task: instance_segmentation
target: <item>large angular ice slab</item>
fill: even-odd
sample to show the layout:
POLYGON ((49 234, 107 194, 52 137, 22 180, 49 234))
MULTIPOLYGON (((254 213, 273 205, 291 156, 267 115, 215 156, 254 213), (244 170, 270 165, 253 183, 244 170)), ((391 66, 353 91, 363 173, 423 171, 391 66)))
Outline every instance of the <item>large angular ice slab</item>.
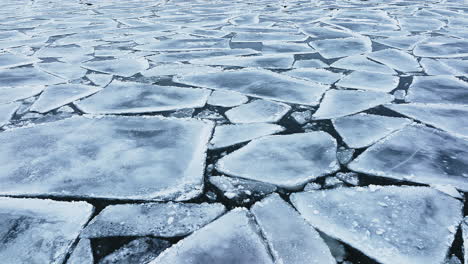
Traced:
POLYGON ((287 203, 277 194, 274 194, 257 203, 251 209, 269 245, 273 255, 277 263, 300 264, 308 263, 323 264, 332 264, 337 262, 332 256, 328 247, 315 229, 311 226, 287 203))
POLYGON ((267 247, 259 234, 253 219, 248 214, 247 209, 234 209, 222 217, 194 233, 190 236, 182 240, 175 245, 165 251, 157 258, 150 263, 153 264, 195 264, 218 263, 244 263, 267 264, 273 264, 272 259, 267 250, 267 247))
POLYGON ((413 49, 416 44, 420 41, 424 39, 424 37, 419 35, 416 35, 412 36, 398 36, 390 37, 382 39, 375 39, 374 41, 388 46, 391 47, 404 50, 409 50, 413 49))
POLYGON ((5 53, 0 53, 0 70, 14 67, 26 65, 35 63, 35 62, 39 61, 37 58, 25 56, 24 55, 5 53))
POLYGON ((69 258, 67 262, 67 264, 93 264, 94 262, 94 258, 91 246, 91 243, 89 239, 80 239, 78 243, 69 258))
POLYGON ((342 117, 332 120, 334 127, 348 147, 353 148, 362 148, 373 144, 379 140, 400 129, 411 123, 411 120, 403 118, 398 118, 361 113, 351 116, 342 117))
POLYGON ((329 90, 325 95, 318 109, 313 116, 316 119, 330 119, 353 114, 375 107, 379 105, 389 103, 393 100, 393 96, 386 93, 370 91, 352 90, 329 90))
POLYGON ((307 36, 303 34, 295 33, 278 32, 274 33, 249 32, 248 32, 238 32, 232 39, 233 42, 260 42, 267 41, 265 42, 276 41, 305 41, 307 38, 307 36))
POLYGON ((370 60, 364 55, 355 55, 340 59, 330 65, 333 67, 350 70, 370 72, 372 73, 393 74, 397 74, 394 70, 387 66, 370 60))
POLYGON ((195 108, 204 106, 211 91, 204 89, 183 88, 170 86, 163 86, 132 82, 124 82, 115 80, 100 92, 82 100, 76 103, 77 107, 81 109, 83 112, 97 114, 139 113, 165 111, 187 108, 195 108))
POLYGON ((217 106, 226 107, 232 107, 240 105, 245 103, 249 100, 248 99, 247 97, 239 93, 228 91, 218 90, 214 90, 211 94, 207 102, 208 104, 217 106))
POLYGON ((367 55, 370 59, 377 61, 394 69, 403 72, 417 72, 422 70, 416 58, 409 54, 405 52, 399 50, 393 49, 387 49, 374 52, 367 55))
POLYGON ((0 71, 0 88, 12 87, 31 86, 40 86, 56 84, 64 82, 64 80, 62 79, 38 70, 32 67, 24 67, 20 68, 7 69, 0 71))
POLYGON ((94 210, 93 206, 85 202, 61 202, 49 200, 29 199, 19 199, 3 197, 0 200, 0 215, 2 220, 0 224, 0 254, 1 262, 11 264, 36 263, 63 263, 64 260, 72 244, 78 236, 82 228, 86 223, 94 210))
POLYGON ((227 56, 212 58, 205 58, 190 60, 190 63, 194 64, 209 65, 233 66, 242 67, 256 67, 274 69, 287 69, 291 68, 294 62, 294 56, 290 55, 272 54, 273 55, 251 56, 246 56, 242 57, 236 56, 227 56))
POLYGON ((228 71, 216 73, 200 74, 191 75, 175 78, 175 81, 190 85, 217 89, 234 91, 256 97, 271 99, 286 102, 309 105, 316 105, 324 92, 330 87, 297 79, 280 74, 262 70, 240 70, 238 71, 228 71))
POLYGON ((82 63, 82 67, 95 71, 105 73, 116 75, 124 77, 129 77, 135 75, 135 74, 147 69, 149 65, 147 60, 143 58, 119 58, 121 59, 103 60, 82 63))
POLYGON ((337 86, 356 89, 371 90, 381 92, 389 92, 396 88, 399 82, 399 78, 396 76, 386 74, 365 72, 363 71, 356 71, 346 76, 336 83, 337 86))
MULTIPOLYGON (((142 238, 138 238, 132 241, 113 252, 105 257, 99 261, 99 264, 129 264, 133 263, 138 264, 147 264, 157 257, 158 255, 166 249, 171 246, 170 242, 156 238, 144 237, 142 238)), ((79 264, 85 264, 84 262, 79 264)))
POLYGON ((452 105, 421 104, 390 104, 384 106, 392 110, 414 119, 441 129, 455 135, 468 138, 468 106, 452 105))
POLYGON ((449 58, 454 57, 461 57, 468 56, 468 41, 466 40, 452 38, 442 37, 437 37, 433 38, 430 38, 419 43, 416 46, 414 50, 414 55, 422 57, 434 57, 436 58, 445 57, 449 58))
POLYGON ((411 85, 408 91, 408 94, 406 100, 410 102, 423 103, 446 104, 457 104, 468 105, 468 83, 451 76, 415 76, 411 85))
POLYGON ((427 184, 450 184, 463 191, 468 191, 468 141, 438 130, 420 125, 412 125, 406 127, 374 145, 369 148, 348 165, 351 170, 372 175, 427 184))
POLYGON ((187 235, 209 223, 225 212, 224 205, 201 203, 203 204, 175 203, 169 203, 124 204, 108 206, 94 218, 92 220, 83 231, 80 236, 88 238, 110 237, 121 236, 144 236, 167 237, 175 237, 187 235))
POLYGON ((218 49, 220 50, 214 49, 216 50, 208 50, 181 52, 163 53, 146 57, 151 61, 158 63, 163 63, 178 62, 189 61, 195 59, 206 58, 210 58, 214 60, 218 57, 227 56, 241 56, 257 54, 260 52, 250 49, 218 49))
POLYGON ((4 88, 0 88, 0 104, 10 103, 11 102, 19 100, 28 98, 35 95, 39 94, 45 88, 42 86, 31 86, 29 87, 22 87, 4 88))
POLYGON ((66 80, 73 80, 82 78, 86 74, 87 70, 83 68, 76 64, 57 62, 50 62, 48 63, 40 63, 36 64, 37 67, 46 72, 66 80))
POLYGON ((98 92, 100 89, 99 87, 86 85, 76 84, 62 84, 56 85, 49 86, 43 91, 38 99, 34 103, 29 110, 35 112, 44 113, 60 107, 82 98, 98 92))
POLYGON ((311 132, 305 133, 286 135, 276 135, 263 137, 252 141, 244 147, 226 156, 219 160, 216 166, 219 171, 229 175, 265 182, 289 189, 299 189, 307 182, 316 178, 336 171, 339 167, 336 157, 336 143, 335 139, 325 132, 311 132))
POLYGON ((134 48, 138 50, 149 51, 161 51, 192 50, 221 49, 225 49, 229 48, 229 39, 219 38, 198 38, 194 39, 174 39, 164 40, 154 43, 143 45, 137 46, 134 48))
POLYGON ((60 121, 24 128, 10 130, 0 133, 0 181, 0 194, 19 195, 46 195, 70 197, 93 197, 123 199, 181 200, 193 198, 200 193, 203 185, 203 175, 207 144, 212 132, 212 124, 203 121, 170 119, 154 117, 123 117, 110 116, 93 118, 81 117, 74 117, 60 121))
POLYGON ((1 127, 6 124, 8 124, 10 120, 21 105, 20 103, 9 103, 7 104, 0 104, 0 127, 1 127))
POLYGON ((86 60, 88 54, 92 54, 95 50, 91 47, 83 47, 75 45, 66 45, 64 46, 47 46, 39 50, 34 54, 36 57, 43 58, 53 57, 58 58, 62 58, 62 60, 69 62, 73 61, 74 62, 78 62, 86 60))
POLYGON ((192 74, 193 72, 200 73, 218 72, 222 70, 220 67, 212 67, 203 65, 185 64, 179 64, 173 63, 175 64, 161 64, 156 66, 152 68, 141 72, 142 75, 146 77, 160 77, 176 75, 182 76, 185 75, 192 74))
POLYGON ((289 105, 281 103, 264 100, 255 100, 255 101, 245 104, 239 106, 228 110, 225 114, 228 119, 233 123, 247 123, 270 122, 276 122, 280 120, 291 108, 289 105))
POLYGON ((366 37, 353 37, 349 38, 335 39, 331 39, 319 40, 310 42, 311 46, 317 50, 324 58, 329 59, 337 58, 360 54, 367 53, 372 51, 372 45, 370 40, 366 37))
POLYGON ((293 77, 304 79, 315 82, 325 84, 332 84, 344 76, 340 73, 335 73, 327 70, 321 69, 316 69, 298 68, 300 69, 296 69, 283 73, 293 77))
POLYGON ((345 188, 291 194, 291 200, 300 213, 315 227, 326 234, 340 240, 361 251, 368 256, 383 264, 406 263, 422 264, 427 263, 442 263, 454 238, 455 231, 462 218, 461 212, 462 208, 461 202, 438 191, 427 187, 369 186, 371 187, 345 188))
POLYGON ((226 147, 247 141, 264 136, 273 134, 284 131, 284 128, 281 126, 273 124, 259 123, 253 123, 251 124, 242 124, 226 125, 216 126, 213 137, 210 142, 209 149, 216 149, 226 147))

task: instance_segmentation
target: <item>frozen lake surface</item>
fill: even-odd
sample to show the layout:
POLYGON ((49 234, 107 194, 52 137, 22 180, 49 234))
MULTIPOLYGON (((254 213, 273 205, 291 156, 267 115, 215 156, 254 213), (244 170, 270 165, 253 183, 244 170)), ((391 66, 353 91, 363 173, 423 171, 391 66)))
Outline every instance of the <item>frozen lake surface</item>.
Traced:
POLYGON ((468 192, 468 1, 462 0, 34 0, 2 0, 0 11, 0 262, 7 264, 150 264, 306 264, 368 264, 468 264, 468 209, 465 196, 468 192))

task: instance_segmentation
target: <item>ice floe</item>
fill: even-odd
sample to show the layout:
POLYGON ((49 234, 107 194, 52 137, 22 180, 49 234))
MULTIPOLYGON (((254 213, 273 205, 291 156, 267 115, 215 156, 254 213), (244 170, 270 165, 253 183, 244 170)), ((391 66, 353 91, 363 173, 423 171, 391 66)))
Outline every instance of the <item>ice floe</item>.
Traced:
POLYGON ((230 146, 251 140, 257 138, 264 136, 273 134, 284 131, 283 127, 275 124, 261 123, 253 123, 249 124, 244 124, 222 125, 216 126, 213 136, 210 142, 209 149, 215 149, 222 148, 230 146))
POLYGON ((249 103, 238 106, 229 110, 225 113, 226 117, 233 123, 249 123, 270 122, 274 123, 279 121, 291 108, 289 105, 281 103, 271 101, 263 100, 256 100, 249 103))

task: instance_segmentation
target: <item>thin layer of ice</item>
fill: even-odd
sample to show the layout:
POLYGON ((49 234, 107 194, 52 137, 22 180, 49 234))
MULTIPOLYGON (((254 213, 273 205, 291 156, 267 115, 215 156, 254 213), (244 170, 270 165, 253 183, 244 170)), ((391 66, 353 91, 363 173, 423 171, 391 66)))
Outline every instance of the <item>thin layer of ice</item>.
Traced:
POLYGON ((391 47, 404 50, 412 50, 416 44, 420 41, 424 39, 424 36, 415 35, 413 36, 398 36, 390 37, 382 39, 374 39, 374 41, 388 46, 391 47))
POLYGON ((179 51, 195 50, 199 50, 224 49, 229 48, 229 39, 221 38, 190 38, 185 39, 173 39, 163 40, 152 44, 140 45, 133 48, 137 50, 148 51, 174 51, 181 50, 179 51))
POLYGON ((45 87, 39 85, 37 86, 16 87, 10 88, 0 88, 0 105, 3 104, 13 102, 18 100, 25 99, 31 97, 40 93, 44 88, 45 87))
POLYGON ((355 171, 377 176, 428 184, 450 184, 461 190, 468 191, 468 173, 466 169, 468 165, 468 142, 461 138, 453 136, 445 132, 419 125, 410 125, 391 135, 385 139, 375 144, 369 148, 348 165, 348 168, 355 171))
POLYGON ((143 58, 120 58, 117 59, 93 61, 82 63, 82 67, 95 71, 105 73, 116 75, 124 77, 129 77, 135 75, 135 74, 147 69, 149 65, 147 60, 143 58))
POLYGON ((372 51, 372 45, 370 39, 366 37, 353 37, 349 38, 335 39, 331 39, 319 40, 310 42, 311 46, 317 50, 324 58, 329 59, 337 58, 360 54, 367 53, 372 51))
POLYGON ((423 41, 417 44, 414 50, 414 55, 422 57, 445 58, 461 57, 468 56, 468 40, 462 39, 451 38, 443 37, 434 37, 423 41))
POLYGON ((86 77, 87 78, 96 85, 101 86, 99 87, 104 87, 106 86, 112 81, 113 77, 112 75, 107 74, 89 73, 91 74, 87 74, 86 77))
POLYGON ((236 56, 221 56, 214 58, 203 58, 190 60, 189 62, 193 64, 212 65, 230 66, 245 67, 254 67, 274 69, 287 69, 291 68, 294 62, 294 56, 286 54, 269 54, 271 55, 251 56, 246 56, 242 57, 236 56))
POLYGON ((21 199, 2 197, 0 199, 0 215, 2 220, 0 224, 0 233, 2 238, 0 241, 0 257, 2 262, 12 264, 35 263, 63 263, 68 252, 72 244, 78 236, 82 228, 86 223, 94 210, 93 206, 85 202, 62 202, 43 199, 21 199))
POLYGON ((162 64, 156 66, 152 68, 141 72, 142 75, 146 77, 160 77, 173 75, 177 75, 181 76, 194 73, 193 72, 199 73, 220 72, 222 68, 218 67, 211 67, 202 65, 184 64, 162 64))
POLYGON ((267 250, 267 247, 258 233, 258 228, 251 217, 249 217, 247 209, 235 209, 233 210, 184 239, 165 251, 157 258, 150 263, 153 264, 183 264, 230 263, 245 263, 268 264, 273 264, 272 259, 267 250))
POLYGON ((250 49, 220 49, 218 50, 208 50, 183 52, 163 53, 146 57, 151 61, 158 63, 165 63, 178 62, 189 61, 193 59, 204 58, 210 58, 214 59, 221 56, 241 56, 257 54, 260 52, 250 49))
POLYGON ((385 49, 366 54, 371 59, 377 61, 394 69, 403 72, 416 72, 423 71, 419 64, 415 57, 407 53, 400 50, 394 49, 385 49))
POLYGON ((325 84, 332 84, 344 76, 342 75, 344 74, 332 72, 324 69, 315 69, 311 68, 309 69, 305 68, 307 69, 294 69, 290 71, 285 72, 284 74, 294 77, 304 79, 315 82, 325 84))
POLYGON ((336 143, 335 139, 325 132, 311 132, 298 134, 266 136, 252 141, 242 148, 229 154, 218 161, 216 165, 217 170, 226 174, 238 177, 266 182, 289 189, 299 189, 309 181, 321 176, 335 172, 339 167, 336 155, 336 143))
POLYGON ((323 264, 327 263, 332 264, 337 262, 332 256, 329 249, 316 230, 311 226, 287 203, 278 195, 278 194, 274 194, 255 204, 254 204, 251 210, 262 231, 268 243, 276 263, 298 264, 309 263, 323 264))
POLYGON ((225 107, 232 107, 240 105, 245 103, 249 100, 248 99, 247 97, 239 93, 228 91, 218 90, 214 90, 216 91, 213 91, 208 99, 207 103, 211 105, 225 107))
POLYGON ((281 103, 271 101, 263 100, 255 100, 255 101, 235 107, 225 112, 226 117, 233 123, 253 123, 272 122, 270 123, 278 122, 291 108, 289 105, 281 103))
POLYGON ((114 116, 89 118, 80 116, 34 126, 10 130, 0 133, 0 178, 2 182, 0 189, 0 194, 17 195, 43 195, 75 197, 93 197, 123 199, 181 200, 192 198, 202 192, 204 166, 208 141, 211 135, 212 123, 195 120, 183 120, 154 117, 120 117, 114 116))
POLYGON ((398 76, 388 75, 390 74, 373 73, 362 71, 355 71, 350 74, 339 80, 336 84, 336 86, 350 88, 383 92, 390 92, 398 86, 399 80, 398 76))
POLYGON ((40 61, 36 58, 17 54, 4 53, 0 53, 0 70, 10 68, 32 64, 38 61, 40 61))
POLYGON ((82 68, 78 65, 69 63, 55 62, 52 62, 48 63, 40 63, 36 64, 37 67, 42 70, 48 73, 56 76, 66 80, 73 80, 82 78, 86 74, 87 70, 82 68))
POLYGON ((462 218, 461 212, 462 203, 433 189, 425 187, 407 187, 387 186, 383 187, 370 185, 369 187, 343 188, 321 191, 297 193, 291 195, 291 200, 293 204, 311 225, 328 235, 340 240, 361 251, 368 256, 383 264, 406 263, 442 263, 454 238, 455 233, 451 231, 456 229, 462 218))
POLYGON ((387 66, 370 60, 364 55, 355 55, 340 59, 330 65, 333 67, 350 70, 370 72, 374 73, 389 74, 397 74, 394 70, 387 66))
POLYGON ((56 84, 65 82, 62 79, 38 70, 33 67, 22 67, 18 68, 8 69, 0 71, 0 88, 16 87, 27 86, 40 86, 56 84))
POLYGON ((325 119, 336 118, 353 114, 375 107, 379 105, 389 103, 393 100, 393 96, 386 93, 370 91, 352 90, 337 90, 333 89, 326 92, 318 109, 313 116, 316 119, 325 119))
POLYGON ((392 133, 395 131, 399 130, 412 122, 408 119, 384 116, 361 113, 351 116, 342 117, 332 120, 333 125, 337 132, 339 133, 346 145, 352 148, 361 148, 369 146, 392 133))
POLYGON ((124 82, 115 80, 98 93, 75 103, 77 107, 85 113, 102 114, 135 113, 139 113, 165 111, 187 108, 197 108, 205 105, 211 91, 204 89, 184 88, 169 86, 163 86, 132 82, 124 82))
POLYGON ((210 142, 209 149, 215 149, 222 148, 248 141, 264 136, 273 134, 281 132, 285 129, 281 126, 273 124, 261 123, 253 123, 251 124, 242 124, 226 125, 216 126, 213 137, 210 142))
POLYGON ((22 104, 14 102, 12 103, 4 104, 0 104, 0 127, 1 127, 9 123, 10 120, 21 105, 22 104))
POLYGON ((408 90, 406 100, 410 102, 420 103, 449 104, 468 105, 468 83, 460 80, 452 76, 415 76, 411 85, 408 90))

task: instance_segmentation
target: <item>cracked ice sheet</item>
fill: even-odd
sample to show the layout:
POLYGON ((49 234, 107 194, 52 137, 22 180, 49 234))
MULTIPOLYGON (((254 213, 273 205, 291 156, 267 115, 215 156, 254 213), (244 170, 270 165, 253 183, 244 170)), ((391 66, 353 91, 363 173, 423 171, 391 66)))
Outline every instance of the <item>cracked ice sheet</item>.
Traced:
POLYGON ((171 237, 176 237, 185 236, 211 222, 225 212, 225 207, 221 204, 212 204, 204 203, 200 204, 182 203, 171 203, 120 204, 108 206, 95 217, 92 220, 82 232, 79 236, 87 238, 112 237, 121 236, 138 236, 171 237))
POLYGON ((242 124, 226 125, 216 126, 213 137, 210 142, 209 149, 217 149, 226 147, 247 141, 264 136, 273 134, 281 132, 285 130, 285 128, 281 126, 275 124, 257 123, 251 124, 242 124))
POLYGON ((336 85, 338 87, 342 87, 358 89, 375 91, 382 92, 389 92, 398 87, 399 80, 398 76, 394 76, 386 74, 374 73, 354 71, 337 82, 336 85))
POLYGON ((390 103, 394 99, 392 95, 386 93, 370 91, 352 90, 330 90, 325 93, 325 95, 319 107, 313 115, 313 119, 327 119, 345 116, 357 113, 383 104, 390 103))
POLYGON ((409 181, 426 184, 450 184, 461 190, 468 191, 468 141, 451 135, 445 132, 419 125, 411 125, 406 127, 373 145, 348 165, 348 168, 354 171, 364 173, 371 175, 409 181))
POLYGON ((117 59, 94 61, 86 62, 82 64, 82 67, 88 69, 99 72, 111 74, 120 76, 125 77, 130 77, 142 71, 148 69, 149 65, 147 60, 143 58, 139 58, 135 59, 131 58, 121 58, 117 59))
POLYGON ((22 55, 5 53, 0 53, 0 70, 19 66, 22 66, 35 63, 35 62, 40 61, 36 58, 22 55))
POLYGON ((468 138, 468 106, 452 105, 419 104, 389 104, 383 106, 401 114, 441 129, 458 136, 468 138))
POLYGON ((218 50, 207 50, 197 51, 181 52, 163 53, 151 56, 145 57, 150 61, 158 63, 164 63, 177 62, 188 61, 194 59, 207 58, 211 58, 215 59, 216 57, 225 56, 241 56, 257 54, 260 52, 250 49, 220 49, 218 50))
POLYGON ((291 108, 289 105, 281 103, 271 101, 263 100, 255 100, 255 101, 245 104, 239 106, 231 109, 225 112, 226 117, 233 123, 245 123, 272 122, 270 123, 278 122, 291 108))
POLYGON ((411 85, 408 90, 408 94, 406 100, 410 102, 421 103, 443 104, 447 104, 468 105, 468 83, 451 76, 415 76, 411 85))
POLYGON ((290 71, 284 72, 284 74, 294 77, 304 79, 315 82, 325 84, 332 84, 344 76, 340 73, 337 73, 322 69, 309 69, 297 68, 290 71))
POLYGON ((273 264, 273 260, 269 254, 265 243, 260 236, 258 227, 245 208, 242 209, 238 208, 233 210, 184 239, 165 251, 149 264, 195 264, 218 263, 244 263, 267 264, 273 264))
POLYGON ((209 58, 196 59, 188 61, 192 64, 213 65, 245 67, 254 67, 274 69, 287 69, 291 68, 294 62, 294 56, 285 54, 269 54, 271 55, 251 56, 244 57, 234 56, 228 56, 216 57, 215 59, 209 58))
POLYGON ((338 60, 331 65, 331 67, 350 70, 358 71, 362 71, 375 73, 388 74, 397 74, 394 70, 387 66, 370 60, 364 55, 354 55, 352 56, 346 57, 338 60))
POLYGON ((176 51, 199 50, 224 49, 229 48, 229 39, 217 38, 194 38, 192 39, 183 38, 179 39, 175 39, 163 40, 152 44, 140 45, 133 48, 137 50, 148 51, 176 51))
POLYGON ((387 49, 374 52, 367 55, 370 59, 377 61, 394 69, 403 72, 416 72, 423 71, 419 64, 415 57, 409 54, 399 50, 393 49, 387 49))
POLYGON ((468 40, 452 38, 444 37, 434 37, 423 41, 417 44, 414 50, 414 55, 421 57, 445 58, 461 57, 468 56, 468 40))
POLYGON ((15 264, 30 263, 63 263, 67 254, 82 228, 91 216, 94 210, 93 206, 85 202, 62 202, 49 200, 31 199, 19 199, 3 197, 0 200, 0 214, 2 221, 0 224, 0 234, 2 234, 2 239, 0 242, 0 257, 3 263, 15 264))
POLYGON ((10 120, 21 105, 20 103, 10 103, 6 104, 0 104, 0 127, 1 127, 9 123, 10 120))
POLYGON ((367 187, 347 188, 339 188, 330 190, 296 193, 291 195, 292 203, 311 225, 328 235, 340 240, 361 251, 368 256, 383 264, 406 263, 422 264, 427 263, 443 263, 454 237, 456 229, 462 218, 461 212, 462 206, 461 202, 433 189, 426 187, 371 186, 367 187))
POLYGON ((231 153, 219 160, 216 166, 217 170, 228 175, 269 183, 288 189, 295 190, 300 189, 305 183, 318 177, 326 175, 335 172, 339 167, 336 157, 336 143, 335 139, 325 132, 310 132, 298 134, 266 136, 252 141, 248 144, 240 149, 231 153), (262 167, 257 165, 262 163, 262 167))
POLYGON ((0 178, 2 182, 0 194, 17 195, 47 195, 61 197, 88 197, 116 199, 178 200, 191 199, 201 193, 203 186, 203 175, 207 144, 211 135, 213 125, 207 122, 195 120, 168 119, 156 117, 126 117, 109 116, 105 117, 77 117, 30 127, 14 129, 0 133, 0 178))
POLYGON ((39 70, 33 67, 27 67, 23 68, 18 68, 8 69, 0 71, 0 88, 16 87, 27 86, 40 86, 56 84, 66 82, 62 79, 54 76, 39 70))
POLYGON ((209 89, 187 88, 183 88, 171 86, 163 86, 132 82, 114 81, 98 93, 75 103, 76 106, 85 113, 100 114, 142 113, 174 110, 186 108, 196 108, 203 107, 206 103, 211 92, 209 89))
POLYGON ((0 105, 3 104, 8 103, 19 100, 28 98, 38 94, 46 87, 40 86, 32 86, 30 87, 22 87, 4 88, 0 88, 0 105))
POLYGON ((189 85, 209 88, 213 89, 228 90, 245 94, 250 96, 292 103, 310 105, 316 105, 320 99, 322 95, 330 86, 320 84, 301 80, 280 74, 271 72, 264 70, 248 69, 250 70, 226 71, 217 73, 186 75, 188 76, 175 77, 173 81, 189 85))
POLYGON ((366 37, 354 37, 350 38, 334 39, 319 40, 310 42, 311 46, 317 50, 324 58, 329 59, 337 58, 368 53, 372 51, 372 45, 370 39, 366 37))

